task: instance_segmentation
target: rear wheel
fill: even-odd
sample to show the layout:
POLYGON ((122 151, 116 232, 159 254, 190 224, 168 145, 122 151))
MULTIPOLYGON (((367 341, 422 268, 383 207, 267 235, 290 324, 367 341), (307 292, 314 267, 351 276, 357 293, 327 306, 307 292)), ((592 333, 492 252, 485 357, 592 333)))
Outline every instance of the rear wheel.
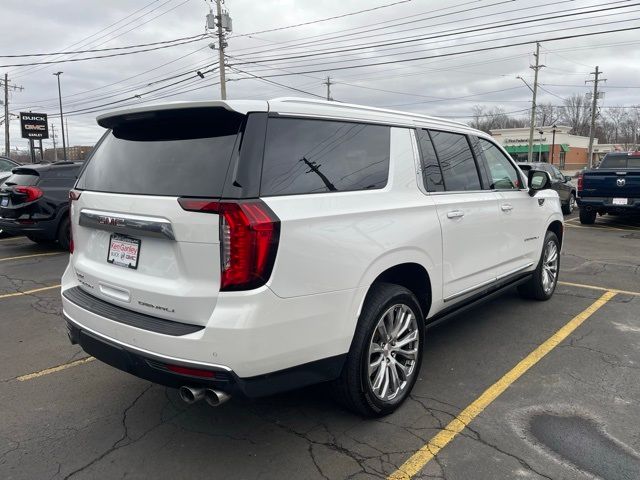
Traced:
POLYGON ((580 211, 579 216, 581 224, 594 224, 596 219, 597 214, 596 211, 588 211, 584 209, 581 208, 580 211))
POLYGON ((545 237, 541 257, 539 263, 530 280, 518 287, 518 291, 522 297, 532 299, 544 301, 550 299, 554 292, 557 285, 560 262, 560 245, 556 234, 547 230, 545 237))
POLYGON ((334 390, 339 401, 352 411, 364 416, 377 417, 389 414, 398 408, 410 393, 418 376, 422 359, 422 347, 424 335, 424 321, 420 307, 415 296, 408 289, 394 284, 381 283, 373 285, 361 313, 349 354, 340 378, 334 381, 334 390))
POLYGON ((57 239, 60 248, 65 250, 69 250, 70 242, 70 234, 71 236, 70 227, 70 219, 67 214, 62 220, 58 228, 57 239))
POLYGON ((572 213, 574 211, 576 204, 576 197, 574 193, 571 193, 570 197, 568 200, 566 205, 562 205, 562 212, 567 215, 572 213))

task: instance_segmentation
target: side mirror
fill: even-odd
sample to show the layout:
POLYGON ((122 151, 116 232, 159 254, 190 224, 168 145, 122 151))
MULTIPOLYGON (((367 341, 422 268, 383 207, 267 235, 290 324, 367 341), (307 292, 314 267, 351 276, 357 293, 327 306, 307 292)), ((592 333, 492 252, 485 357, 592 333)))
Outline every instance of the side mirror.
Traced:
POLYGON ((551 180, 550 176, 547 172, 539 170, 533 170, 533 169, 528 172, 528 179, 529 195, 534 196, 538 191, 551 188, 551 180))
POLYGON ((573 177, 566 175, 564 176, 565 182, 569 182, 572 181, 573 177))

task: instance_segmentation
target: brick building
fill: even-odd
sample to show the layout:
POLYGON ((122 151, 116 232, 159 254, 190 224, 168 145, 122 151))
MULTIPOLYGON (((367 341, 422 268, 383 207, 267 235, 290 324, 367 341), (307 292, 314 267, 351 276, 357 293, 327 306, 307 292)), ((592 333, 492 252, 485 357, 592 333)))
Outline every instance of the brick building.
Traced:
MULTIPOLYGON (((583 169, 588 163, 588 152, 589 138, 570 134, 571 126, 545 126, 534 129, 533 154, 533 162, 541 161, 554 164, 560 168, 569 171, 583 169)), ((528 155, 529 128, 491 129, 491 134, 511 155, 517 161, 527 161, 528 155)), ((597 146, 597 139, 594 139, 594 150, 597 146)))

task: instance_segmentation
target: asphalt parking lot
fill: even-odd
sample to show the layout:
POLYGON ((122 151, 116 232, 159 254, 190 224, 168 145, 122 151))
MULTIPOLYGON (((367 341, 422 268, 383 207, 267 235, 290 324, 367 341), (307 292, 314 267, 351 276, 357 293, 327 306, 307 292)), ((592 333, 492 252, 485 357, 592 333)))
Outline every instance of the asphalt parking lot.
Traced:
POLYGON ((132 478, 317 479, 371 478, 522 479, 640 478, 640 220, 601 217, 594 226, 581 226, 574 215, 567 221, 560 279, 562 283, 549 303, 524 302, 514 291, 429 331, 421 374, 410 400, 397 412, 381 420, 364 420, 339 408, 321 385, 261 400, 236 399, 215 410, 202 402, 189 407, 179 400, 176 391, 153 385, 93 360, 68 342, 61 314, 58 283, 67 261, 67 255, 20 238, 0 239, 0 479, 132 478))

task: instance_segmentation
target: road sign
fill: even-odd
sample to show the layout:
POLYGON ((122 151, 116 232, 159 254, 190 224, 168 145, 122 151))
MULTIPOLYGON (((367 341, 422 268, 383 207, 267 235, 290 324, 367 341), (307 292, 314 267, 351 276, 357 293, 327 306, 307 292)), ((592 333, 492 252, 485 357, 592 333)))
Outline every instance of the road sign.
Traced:
POLYGON ((20 118, 22 138, 35 139, 45 139, 49 138, 48 121, 47 114, 27 112, 20 112, 20 118))

